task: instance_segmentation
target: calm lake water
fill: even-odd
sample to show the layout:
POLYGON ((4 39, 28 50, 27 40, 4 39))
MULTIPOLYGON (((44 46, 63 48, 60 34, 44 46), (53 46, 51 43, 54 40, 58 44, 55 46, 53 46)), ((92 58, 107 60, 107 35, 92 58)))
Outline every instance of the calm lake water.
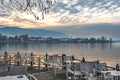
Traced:
POLYGON ((9 44, 5 43, 1 43, 3 44, 0 44, 0 54, 2 54, 6 51, 10 53, 17 53, 17 51, 19 51, 23 53, 24 52, 30 52, 28 53, 32 52, 37 55, 41 55, 46 54, 46 52, 49 54, 60 54, 60 56, 63 52, 64 53, 68 55, 73 55, 77 58, 80 59, 84 56, 86 59, 86 60, 90 61, 99 59, 102 62, 108 62, 106 63, 110 66, 115 66, 116 63, 119 63, 120 65, 120 43, 109 43, 103 44, 99 43, 93 44, 88 44, 82 43, 84 44, 80 43, 79 44, 71 43, 50 43, 52 44, 48 43, 32 43, 26 44, 28 43, 17 44, 13 43, 9 44))

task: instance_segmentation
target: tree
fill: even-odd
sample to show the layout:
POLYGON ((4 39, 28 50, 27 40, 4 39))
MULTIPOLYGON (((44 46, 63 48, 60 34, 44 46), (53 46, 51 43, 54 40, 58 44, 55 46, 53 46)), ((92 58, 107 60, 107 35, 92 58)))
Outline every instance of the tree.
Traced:
POLYGON ((92 37, 91 39, 90 37, 90 41, 91 43, 95 43, 96 42, 96 38, 92 37))
POLYGON ((2 38, 2 34, 0 32, 0 42, 2 38))
POLYGON ((109 39, 110 43, 114 42, 113 41, 112 38, 109 39))
POLYGON ((105 43, 107 39, 105 36, 102 36, 101 39, 102 43, 105 43))
POLYGON ((8 37, 6 36, 2 36, 2 41, 7 41, 8 37))
POLYGON ((29 39, 28 35, 26 34, 24 35, 20 35, 20 40, 24 41, 28 41, 29 39))
POLYGON ((1 4, 4 6, 5 5, 10 6, 15 9, 21 12, 25 12, 31 14, 35 17, 36 20, 39 20, 40 19, 34 10, 36 9, 40 11, 41 13, 41 19, 44 19, 44 15, 48 13, 49 11, 49 10, 55 2, 55 0, 0 0, 1 4))

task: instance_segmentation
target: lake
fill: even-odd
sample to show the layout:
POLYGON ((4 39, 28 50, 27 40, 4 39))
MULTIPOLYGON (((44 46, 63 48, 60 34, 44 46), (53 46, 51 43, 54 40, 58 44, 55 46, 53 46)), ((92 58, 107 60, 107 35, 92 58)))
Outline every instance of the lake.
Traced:
POLYGON ((63 52, 64 53, 68 55, 74 55, 76 59, 77 58, 80 59, 85 56, 86 60, 91 61, 99 59, 101 63, 102 62, 108 62, 106 63, 110 66, 115 66, 117 62, 118 63, 120 64, 120 43, 108 43, 104 44, 98 43, 94 44, 80 43, 79 44, 73 43, 1 43, 0 46, 0 54, 3 54, 6 50, 9 53, 17 53, 19 51, 23 53, 24 52, 28 52, 28 53, 32 52, 37 55, 41 55, 46 54, 46 52, 49 54, 60 54, 60 56, 63 52))

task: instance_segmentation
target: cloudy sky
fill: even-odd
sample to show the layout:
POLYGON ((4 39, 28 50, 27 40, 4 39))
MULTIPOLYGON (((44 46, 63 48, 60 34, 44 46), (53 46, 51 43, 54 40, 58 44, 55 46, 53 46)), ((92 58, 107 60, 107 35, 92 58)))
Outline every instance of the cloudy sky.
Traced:
MULTIPOLYGON (((120 0, 56 0, 56 2, 54 5, 50 10, 49 14, 45 15, 45 16, 44 20, 35 20, 34 16, 26 13, 22 13, 14 9, 7 5, 8 6, 2 6, 0 3, 0 25, 15 26, 21 27, 24 28, 42 28, 54 30, 58 31, 63 32, 72 36, 77 36, 82 35, 82 36, 90 34, 96 34, 97 32, 101 33, 98 35, 103 35, 107 34, 108 35, 112 35, 116 32, 117 35, 114 35, 115 36, 120 39, 119 35, 120 33, 118 30, 120 27, 120 0), (104 30, 104 26, 106 26, 105 28, 104 30), (94 24, 96 25, 93 25, 94 24), (103 25, 104 24, 106 25, 103 25), (84 26, 85 25, 87 26, 84 26), (115 26, 117 27, 114 27, 115 26)), ((34 10, 39 17, 41 13, 39 12, 40 11, 34 10)), ((19 1, 21 0, 17 0, 19 1)))
MULTIPOLYGON (((53 6, 48 15, 46 15, 44 20, 38 21, 32 16, 34 15, 30 15, 26 13, 24 13, 18 12, 18 11, 14 9, 14 10, 9 7, 3 7, 0 3, 0 24, 3 25, 17 26, 27 28, 38 28, 45 27, 69 25, 75 25, 99 23, 120 23, 120 0, 57 0, 55 5, 53 6)), ((41 14, 37 11, 36 11, 38 15, 41 14)))

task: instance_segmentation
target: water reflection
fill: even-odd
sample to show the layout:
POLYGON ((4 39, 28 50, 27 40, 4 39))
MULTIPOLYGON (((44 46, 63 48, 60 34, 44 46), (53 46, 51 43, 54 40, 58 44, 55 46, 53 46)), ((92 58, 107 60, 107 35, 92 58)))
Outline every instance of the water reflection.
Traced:
POLYGON ((55 53, 60 54, 64 53, 69 55, 73 55, 78 58, 82 58, 83 56, 87 58, 87 60, 100 59, 102 61, 107 61, 109 64, 114 63, 116 62, 114 61, 119 61, 120 53, 119 55, 120 49, 120 43, 110 43, 102 44, 98 43, 94 44, 91 44, 87 43, 89 44, 83 43, 78 44, 72 43, 0 43, 0 54, 4 53, 6 51, 10 53, 16 53, 17 51, 24 52, 34 52, 32 53, 39 55, 37 54, 41 55, 39 54, 45 54, 47 51, 49 54, 53 54, 55 53), (112 60, 112 61, 111 62, 108 60, 112 60), (115 59, 113 60, 111 59, 115 59))

